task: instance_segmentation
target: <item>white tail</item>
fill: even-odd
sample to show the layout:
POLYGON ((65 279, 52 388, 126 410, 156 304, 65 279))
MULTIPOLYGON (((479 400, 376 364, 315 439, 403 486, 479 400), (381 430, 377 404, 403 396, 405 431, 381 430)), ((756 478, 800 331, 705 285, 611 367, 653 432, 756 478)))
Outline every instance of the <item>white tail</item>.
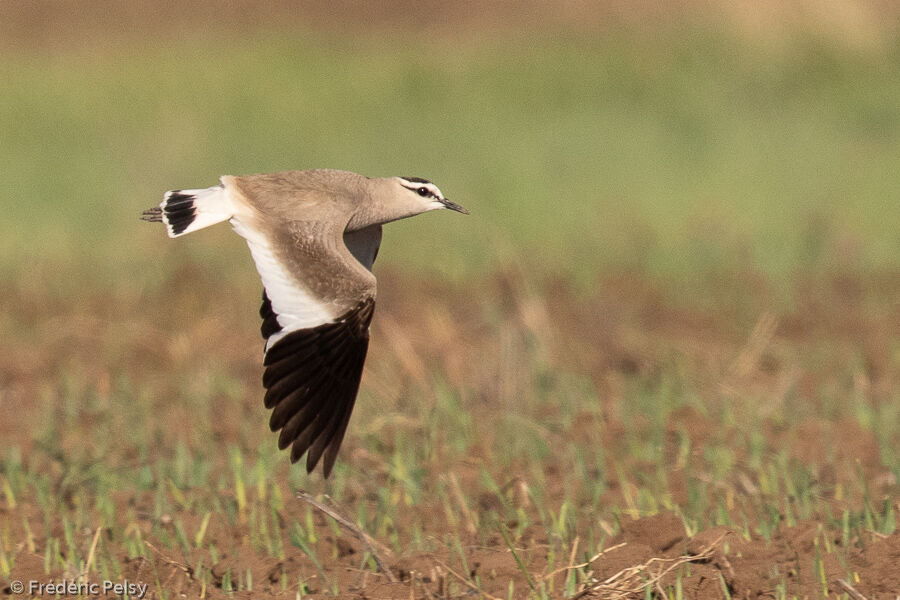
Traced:
POLYGON ((160 211, 159 215, 166 226, 169 237, 177 237, 209 226, 230 219, 234 214, 233 206, 227 192, 222 186, 218 185, 210 188, 168 191, 164 196, 164 200, 160 205, 160 211))

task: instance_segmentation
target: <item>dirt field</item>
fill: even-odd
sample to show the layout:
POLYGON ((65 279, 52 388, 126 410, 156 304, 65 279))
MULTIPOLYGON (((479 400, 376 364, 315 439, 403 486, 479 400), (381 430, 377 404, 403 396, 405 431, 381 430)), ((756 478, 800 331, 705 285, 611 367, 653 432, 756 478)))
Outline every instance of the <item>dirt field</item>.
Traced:
POLYGON ((558 597, 819 598, 893 598, 900 585, 900 534, 894 532, 895 471, 896 424, 867 421, 866 409, 890 422, 896 415, 900 278, 892 274, 862 280, 846 274, 801 275, 785 300, 758 279, 742 277, 707 288, 706 311, 666 297, 655 284, 629 276, 604 278, 579 293, 560 281, 528 282, 516 271, 501 273, 468 290, 385 273, 363 392, 332 483, 287 472, 287 458, 275 452, 260 399, 258 343, 251 296, 233 288, 226 294, 202 272, 187 264, 157 291, 49 300, 38 294, 41 278, 3 291, 1 432, 4 450, 0 528, 10 581, 49 580, 103 572, 150 584, 150 597, 331 596, 351 598, 558 597), (359 541, 293 495, 296 483, 311 492, 331 494, 393 552, 384 555, 395 582, 376 570, 359 541), (666 409, 634 410, 640 391, 680 397, 666 409), (550 372, 595 392, 574 400, 550 372), (525 446, 510 448, 509 426, 535 429, 514 433, 525 446), (461 390, 456 399, 439 398, 441 388, 461 390), (544 386, 540 403, 523 385, 544 386), (231 329, 219 326, 226 314, 235 316, 231 329), (724 465, 715 454, 732 453, 724 465), (210 316, 192 317, 199 306, 210 316))
POLYGON ((607 30, 626 25, 637 25, 650 31, 663 27, 680 27, 688 23, 705 23, 771 42, 798 29, 840 39, 855 46, 868 47, 888 42, 900 26, 900 7, 890 0, 856 0, 834 3, 794 0, 788 2, 749 0, 730 2, 702 2, 695 0, 664 2, 609 0, 598 2, 563 0, 551 3, 532 1, 491 0, 482 2, 398 1, 362 4, 345 0, 326 2, 319 0, 257 2, 242 0, 215 5, 196 1, 177 2, 161 1, 138 3, 116 0, 101 0, 89 3, 36 0, 0 3, 0 44, 49 48, 101 44, 106 40, 134 40, 150 35, 166 37, 203 36, 215 31, 232 30, 238 35, 274 29, 316 29, 331 32, 373 33, 381 30, 387 36, 427 36, 445 40, 446 36, 479 36, 491 31, 546 31, 547 27, 564 31, 588 31, 607 30))

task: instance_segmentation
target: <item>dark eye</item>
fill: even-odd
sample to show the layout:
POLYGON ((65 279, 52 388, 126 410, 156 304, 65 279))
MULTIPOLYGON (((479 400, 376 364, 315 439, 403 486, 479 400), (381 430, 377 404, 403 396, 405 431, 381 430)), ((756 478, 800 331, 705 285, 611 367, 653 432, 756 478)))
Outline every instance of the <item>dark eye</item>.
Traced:
POLYGON ((427 197, 431 194, 430 193, 429 189, 425 187, 421 187, 416 190, 416 191, 419 196, 423 197, 427 197))

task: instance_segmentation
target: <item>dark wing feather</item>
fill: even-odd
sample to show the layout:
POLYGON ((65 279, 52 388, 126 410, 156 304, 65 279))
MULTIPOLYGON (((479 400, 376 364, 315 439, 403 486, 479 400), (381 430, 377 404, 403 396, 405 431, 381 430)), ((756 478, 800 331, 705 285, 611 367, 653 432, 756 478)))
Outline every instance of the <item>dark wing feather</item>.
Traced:
POLYGON ((277 315, 273 312, 272 304, 264 288, 262 295, 262 304, 259 312, 263 322, 261 328, 261 333, 263 338, 267 339, 272 335, 281 331, 282 328, 277 319, 277 315))
MULTIPOLYGON (((361 302, 333 322, 288 332, 271 347, 265 355, 263 384, 266 389, 265 406, 274 409, 269 423, 273 431, 281 430, 278 446, 283 449, 292 444, 291 459, 295 463, 307 452, 307 471, 311 472, 324 454, 323 472, 326 478, 330 473, 347 427, 358 390, 369 342, 369 327, 374 309, 374 299, 370 298, 361 302)), ((281 328, 264 291, 260 314, 263 319, 262 335, 277 333, 281 328)))

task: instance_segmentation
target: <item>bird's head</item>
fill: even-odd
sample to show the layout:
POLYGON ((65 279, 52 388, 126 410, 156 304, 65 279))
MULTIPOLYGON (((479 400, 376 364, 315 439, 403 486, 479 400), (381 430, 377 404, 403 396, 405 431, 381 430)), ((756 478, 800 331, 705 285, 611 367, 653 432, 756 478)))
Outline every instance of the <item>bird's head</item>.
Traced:
POLYGON ((405 200, 420 208, 419 212, 424 212, 432 210, 447 208, 465 214, 469 214, 468 210, 444 197, 439 188, 428 180, 416 177, 396 177, 395 180, 400 188, 399 193, 403 195, 405 200))
POLYGON ((444 197, 441 191, 430 181, 416 177, 389 177, 365 180, 369 185, 367 198, 347 224, 346 231, 351 232, 376 224, 383 224, 410 217, 433 210, 447 208, 465 214, 469 214, 468 210, 444 197))

